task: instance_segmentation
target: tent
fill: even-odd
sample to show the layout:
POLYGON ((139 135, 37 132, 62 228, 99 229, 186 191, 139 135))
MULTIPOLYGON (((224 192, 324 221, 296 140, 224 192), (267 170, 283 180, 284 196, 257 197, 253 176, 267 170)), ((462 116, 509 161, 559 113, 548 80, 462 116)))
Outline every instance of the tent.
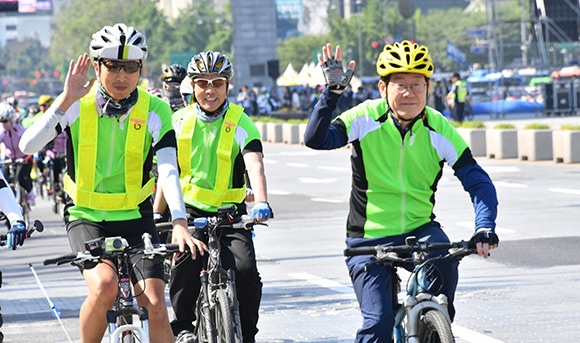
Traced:
POLYGON ((280 76, 277 80, 276 82, 278 86, 295 86, 299 85, 298 78, 298 74, 294 68, 293 67, 291 63, 289 63, 285 70, 280 76))

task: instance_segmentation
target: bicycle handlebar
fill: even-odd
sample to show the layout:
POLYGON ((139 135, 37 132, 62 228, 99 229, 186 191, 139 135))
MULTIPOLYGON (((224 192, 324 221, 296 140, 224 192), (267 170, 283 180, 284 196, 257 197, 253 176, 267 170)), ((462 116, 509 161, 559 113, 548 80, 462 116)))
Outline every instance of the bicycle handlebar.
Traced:
MULTIPOLYGON (((40 233, 44 231, 44 227, 43 223, 39 220, 35 220, 33 223, 32 227, 28 227, 27 230, 26 237, 24 238, 29 238, 32 233, 36 231, 40 233)), ((0 246, 5 245, 5 241, 7 240, 7 234, 0 234, 0 246)))
MULTIPOLYGON (((119 237, 108 237, 110 242, 119 239, 123 246, 112 246, 112 247, 105 243, 106 246, 102 249, 68 254, 53 258, 46 259, 42 262, 44 266, 53 264, 60 265, 67 263, 79 263, 87 261, 100 262, 104 258, 122 255, 125 254, 133 255, 142 254, 144 258, 152 259, 156 257, 168 255, 179 251, 179 244, 155 244, 151 243, 151 238, 148 233, 144 233, 142 238, 143 238, 144 247, 134 248, 127 245, 125 240, 119 237)), ((115 245, 116 241, 111 244, 115 245)))
MULTIPOLYGON (((238 229, 253 230, 254 226, 259 225, 268 226, 268 224, 254 221, 254 218, 249 215, 241 215, 240 220, 230 223, 219 219, 219 217, 198 217, 188 221, 188 228, 196 230, 203 230, 207 229, 210 225, 227 228, 238 229)), ((174 225, 170 222, 155 223, 157 230, 170 230, 174 225)))
POLYGON ((372 247, 369 246, 348 248, 343 251, 344 256, 371 255, 382 255, 390 253, 404 253, 427 252, 441 250, 458 249, 466 251, 470 253, 476 246, 471 242, 462 240, 458 242, 444 243, 437 242, 433 243, 428 241, 422 242, 415 242, 403 245, 393 246, 383 245, 379 245, 372 247))

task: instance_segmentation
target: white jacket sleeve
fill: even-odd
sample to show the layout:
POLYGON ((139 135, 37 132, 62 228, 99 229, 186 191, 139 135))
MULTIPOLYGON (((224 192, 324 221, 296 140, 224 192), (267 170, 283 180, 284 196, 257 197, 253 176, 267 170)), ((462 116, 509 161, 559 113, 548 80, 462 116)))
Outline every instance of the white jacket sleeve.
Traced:
POLYGON ((182 192, 179 180, 179 174, 177 166, 176 149, 173 147, 166 147, 157 151, 158 178, 157 183, 163 185, 163 192, 173 220, 180 218, 186 219, 185 206, 183 200, 182 192))
POLYGON ((56 137, 57 133, 55 129, 64 112, 60 111, 56 112, 55 108, 51 107, 31 126, 27 129, 21 138, 19 145, 20 150, 26 154, 33 154, 37 152, 41 149, 53 139, 56 137))
POLYGON ((12 223, 18 220, 23 221, 23 217, 18 203, 15 198, 12 189, 9 187, 0 169, 0 210, 5 214, 8 219, 10 223, 12 223))

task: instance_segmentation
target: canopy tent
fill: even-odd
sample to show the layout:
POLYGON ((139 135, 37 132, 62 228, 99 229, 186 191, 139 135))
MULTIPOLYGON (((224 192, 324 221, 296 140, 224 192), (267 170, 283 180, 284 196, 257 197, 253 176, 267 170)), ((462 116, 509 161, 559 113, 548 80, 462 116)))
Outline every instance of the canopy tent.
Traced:
POLYGON ((289 63, 285 70, 280 76, 277 80, 276 82, 278 86, 297 86, 301 84, 298 81, 298 74, 294 68, 293 67, 291 63, 289 63))

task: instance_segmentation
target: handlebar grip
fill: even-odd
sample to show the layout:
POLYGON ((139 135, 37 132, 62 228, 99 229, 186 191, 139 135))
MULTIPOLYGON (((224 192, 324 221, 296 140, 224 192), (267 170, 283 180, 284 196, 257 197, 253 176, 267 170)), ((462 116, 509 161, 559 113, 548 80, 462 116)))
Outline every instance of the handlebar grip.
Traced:
MULTIPOLYGON (((170 244, 164 244, 165 247, 167 251, 171 251, 178 252, 179 250, 179 245, 177 244, 172 243, 170 244)), ((187 247, 186 245, 186 249, 187 251, 187 247)))
POLYGON ((58 257, 46 259, 43 261, 43 265, 47 265, 58 264, 56 265, 73 261, 77 256, 76 254, 69 254, 58 257))
POLYGON ((377 247, 376 246, 372 247, 358 247, 348 248, 344 250, 343 254, 346 256, 368 255, 376 255, 377 251, 377 247))

